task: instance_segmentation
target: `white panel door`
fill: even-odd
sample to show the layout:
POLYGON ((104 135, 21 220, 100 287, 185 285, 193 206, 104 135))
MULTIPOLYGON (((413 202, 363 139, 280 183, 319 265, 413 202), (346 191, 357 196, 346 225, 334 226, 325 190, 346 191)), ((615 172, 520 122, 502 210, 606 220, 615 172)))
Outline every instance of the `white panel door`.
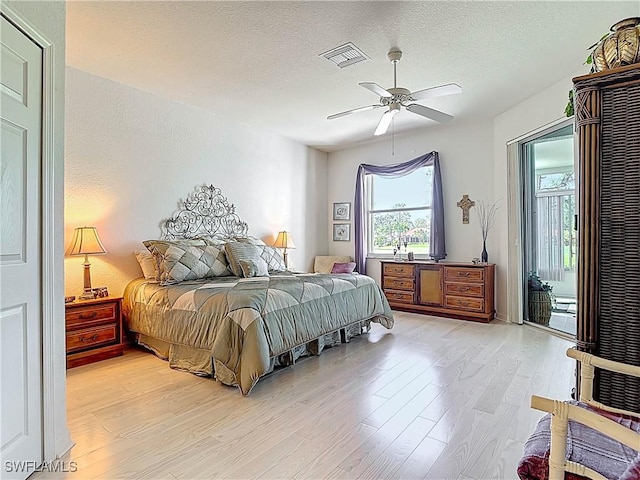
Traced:
POLYGON ((41 295, 40 190, 42 95, 42 50, 2 16, 0 35, 0 151, 0 368, 1 382, 0 405, 0 478, 26 478, 43 460, 41 352, 41 295))

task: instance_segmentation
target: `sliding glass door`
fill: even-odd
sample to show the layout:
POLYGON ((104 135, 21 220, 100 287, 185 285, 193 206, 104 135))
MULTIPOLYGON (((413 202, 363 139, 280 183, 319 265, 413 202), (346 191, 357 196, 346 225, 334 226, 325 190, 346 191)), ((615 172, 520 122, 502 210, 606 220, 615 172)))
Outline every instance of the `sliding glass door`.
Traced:
POLYGON ((523 188, 523 269, 525 273, 524 298, 524 318, 528 321, 575 336, 576 332, 576 272, 577 244, 575 218, 576 211, 575 180, 572 125, 557 127, 521 144, 521 177, 523 188))

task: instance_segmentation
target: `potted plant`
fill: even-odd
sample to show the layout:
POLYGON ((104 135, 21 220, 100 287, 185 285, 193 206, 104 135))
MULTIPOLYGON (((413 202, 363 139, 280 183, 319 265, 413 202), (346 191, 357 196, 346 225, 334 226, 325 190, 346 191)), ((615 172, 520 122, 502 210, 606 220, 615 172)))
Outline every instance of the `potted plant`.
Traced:
POLYGON ((546 282, 543 283, 536 272, 530 272, 528 278, 528 300, 529 320, 536 323, 544 325, 548 325, 551 317, 553 301, 554 299, 552 291, 553 287, 546 282))

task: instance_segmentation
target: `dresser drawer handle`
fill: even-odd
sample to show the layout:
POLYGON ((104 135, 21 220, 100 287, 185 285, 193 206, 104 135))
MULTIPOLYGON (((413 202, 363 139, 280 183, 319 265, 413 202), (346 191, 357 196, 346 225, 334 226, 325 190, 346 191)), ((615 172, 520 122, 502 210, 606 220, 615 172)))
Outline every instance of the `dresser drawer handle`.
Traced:
POLYGON ((466 286, 464 287, 459 287, 458 290, 460 292, 466 292, 470 290, 470 287, 466 286))
POLYGON ((400 273, 404 271, 404 269, 402 268, 397 267, 393 269, 395 270, 394 271, 398 273, 400 273))
POLYGON ((97 340, 98 337, 97 334, 93 334, 90 338, 82 337, 80 337, 80 341, 84 343, 89 342, 91 342, 97 340))
POLYGON ((81 319, 92 319, 96 317, 98 313, 97 312, 96 310, 89 315, 80 314, 79 317, 81 319))
POLYGON ((467 277, 470 275, 470 272, 466 271, 468 272, 458 272, 458 276, 462 276, 467 277))
POLYGON ((394 293, 393 298, 397 299, 401 299, 405 297, 401 294, 395 294, 394 293))
POLYGON ((459 300, 458 303, 459 306, 463 306, 465 307, 469 306, 469 302, 467 301, 463 301, 459 300))

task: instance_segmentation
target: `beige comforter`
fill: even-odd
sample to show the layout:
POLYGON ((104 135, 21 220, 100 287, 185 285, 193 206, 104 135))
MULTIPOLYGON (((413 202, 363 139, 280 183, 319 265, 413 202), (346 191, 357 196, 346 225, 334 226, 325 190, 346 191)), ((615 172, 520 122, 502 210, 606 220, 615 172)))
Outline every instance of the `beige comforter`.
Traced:
POLYGON ((390 329, 394 322, 391 310, 381 289, 371 278, 363 275, 339 274, 284 274, 252 278, 223 277, 164 286, 143 279, 133 280, 125 290, 123 309, 130 330, 170 343, 189 346, 210 351, 215 365, 215 376, 224 383, 239 386, 243 394, 247 396, 260 377, 269 371, 270 359, 293 348, 358 321, 369 320, 379 323, 390 329))

